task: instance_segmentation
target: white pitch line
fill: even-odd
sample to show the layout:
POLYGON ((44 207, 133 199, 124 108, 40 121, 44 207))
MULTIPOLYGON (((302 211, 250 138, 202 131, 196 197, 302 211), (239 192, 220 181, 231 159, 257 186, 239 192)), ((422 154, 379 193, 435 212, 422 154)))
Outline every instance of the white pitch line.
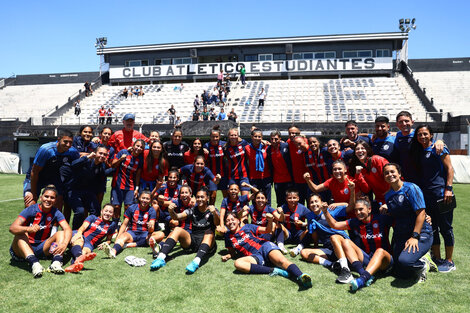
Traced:
POLYGON ((0 199, 0 203, 5 202, 7 202, 19 200, 24 198, 15 198, 15 199, 1 200, 0 199))

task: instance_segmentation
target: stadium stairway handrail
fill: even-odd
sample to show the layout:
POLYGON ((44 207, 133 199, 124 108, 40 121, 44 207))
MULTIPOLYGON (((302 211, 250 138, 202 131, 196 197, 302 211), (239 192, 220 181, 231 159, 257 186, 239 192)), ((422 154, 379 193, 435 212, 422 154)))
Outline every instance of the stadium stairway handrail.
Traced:
POLYGON ((16 82, 16 75, 14 74, 9 77, 4 79, 1 79, 0 82, 0 90, 1 90, 10 85, 16 82))
POLYGON ((426 95, 425 93, 413 76, 413 72, 405 61, 400 61, 400 71, 414 91, 427 111, 429 115, 433 120, 438 121, 442 121, 442 117, 441 113, 437 110, 433 104, 426 95))
MULTIPOLYGON (((64 114, 70 109, 77 100, 81 100, 85 98, 85 91, 84 93, 81 88, 79 91, 71 95, 66 103, 60 106, 57 106, 42 116, 42 125, 51 125, 55 123, 64 114)), ((95 91, 102 86, 103 77, 108 73, 104 73, 94 80, 91 85, 92 90, 95 91)))

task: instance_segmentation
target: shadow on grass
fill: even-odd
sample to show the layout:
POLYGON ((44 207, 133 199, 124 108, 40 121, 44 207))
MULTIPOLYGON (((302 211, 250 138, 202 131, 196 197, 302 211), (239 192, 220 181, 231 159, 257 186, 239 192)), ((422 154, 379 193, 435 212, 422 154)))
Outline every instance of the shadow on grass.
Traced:
POLYGON ((413 286, 418 283, 417 282, 416 279, 408 279, 396 278, 391 282, 391 286, 395 287, 396 288, 409 288, 413 286))
POLYGON ((29 272, 31 271, 30 268, 29 264, 25 261, 20 261, 10 260, 10 265, 26 271, 29 272))

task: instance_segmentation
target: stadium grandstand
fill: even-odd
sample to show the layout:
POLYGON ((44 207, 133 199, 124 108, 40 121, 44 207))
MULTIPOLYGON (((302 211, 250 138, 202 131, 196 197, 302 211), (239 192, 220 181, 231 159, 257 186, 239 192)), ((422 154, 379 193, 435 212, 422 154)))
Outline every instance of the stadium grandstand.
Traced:
POLYGON ((0 102, 3 140, 0 144, 3 151, 20 153, 23 162, 28 164, 32 151, 56 133, 58 128, 68 128, 75 131, 83 124, 95 125, 95 132, 100 130, 99 119, 100 109, 110 109, 112 130, 122 127, 122 117, 130 112, 136 115, 136 123, 144 133, 152 129, 161 131, 164 137, 172 127, 168 110, 173 105, 187 136, 207 136, 207 131, 195 126, 209 123, 204 121, 193 122, 194 97, 217 87, 218 74, 223 73, 225 81, 230 80, 227 93, 213 108, 217 115, 222 108, 228 113, 233 109, 237 116, 237 122, 245 137, 253 122, 265 132, 276 128, 286 130, 286 125, 295 123, 320 134, 341 134, 344 130, 344 122, 352 119, 358 122, 362 131, 371 131, 376 116, 387 116, 393 122, 397 113, 403 110, 410 111, 417 122, 430 122, 454 152, 468 150, 468 130, 467 126, 470 73, 470 58, 429 59, 407 60, 408 32, 377 33, 206 41, 114 47, 99 45, 96 52, 110 68, 100 76, 100 72, 24 75, 0 80, 0 102), (85 82, 90 83, 94 95, 86 96, 85 82), (142 89, 141 96, 131 96, 131 88, 142 89), (74 105, 80 99, 81 114, 76 115, 74 105), (258 106, 264 89, 265 106, 258 106), (247 82, 243 85, 242 68, 247 82), (128 90, 129 96, 123 96, 124 89, 128 90))

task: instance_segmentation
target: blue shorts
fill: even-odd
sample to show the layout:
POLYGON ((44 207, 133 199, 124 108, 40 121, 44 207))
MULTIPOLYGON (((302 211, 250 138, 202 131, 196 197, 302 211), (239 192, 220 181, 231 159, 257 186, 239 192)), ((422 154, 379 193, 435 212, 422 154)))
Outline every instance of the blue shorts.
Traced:
MULTIPOLYGON (((44 241, 38 244, 29 244, 32 249, 35 256, 39 259, 44 259, 48 258, 43 251, 44 245, 46 241, 44 241)), ((26 261, 25 259, 16 255, 11 246, 10 247, 9 251, 13 260, 20 262, 26 261)))
POLYGON ((284 242, 294 244, 299 244, 301 240, 300 239, 301 236, 304 231, 305 230, 300 229, 300 230, 293 229, 292 232, 289 229, 288 232, 289 235, 284 242))
MULTIPOLYGON (((365 251, 361 249, 363 256, 363 262, 362 262, 364 267, 367 267, 374 253, 369 253, 371 254, 366 253, 365 251)), ((387 272, 393 268, 393 263, 394 265, 393 258, 394 257, 391 257, 391 261, 387 269, 383 270, 383 272, 387 272)))
POLYGON ((134 203, 134 191, 132 190, 124 190, 116 188, 113 188, 111 192, 111 201, 112 205, 121 205, 123 201, 125 205, 130 205, 134 203))
POLYGON ((222 177, 217 185, 217 190, 227 190, 228 188, 228 178, 226 177, 222 177))
POLYGON ((100 212, 100 205, 98 201, 97 196, 93 191, 87 190, 71 190, 66 193, 67 202, 73 211, 74 213, 79 212, 84 212, 85 208, 88 209, 88 213, 91 215, 99 216, 100 212))
POLYGON ((270 264, 269 256, 268 256, 271 251, 276 250, 280 250, 278 246, 275 244, 271 242, 265 242, 258 251, 258 253, 250 255, 257 261, 257 264, 262 265, 270 264))
MULTIPOLYGON (((82 235, 82 239, 84 240, 83 248, 88 248, 92 251, 93 251, 95 247, 82 235)), ((78 230, 73 230, 72 235, 72 237, 76 235, 77 231, 78 230)))
POLYGON ((30 179, 26 178, 25 179, 23 183, 23 197, 25 196, 26 192, 31 192, 31 183, 30 179))
POLYGON ((140 182, 140 187, 139 191, 142 192, 144 190, 149 189, 147 190, 151 191, 155 188, 156 184, 156 181, 148 181, 141 179, 140 182))
POLYGON ((236 179, 232 179, 232 178, 228 180, 228 186, 232 185, 233 184, 237 184, 239 187, 241 191, 250 191, 250 188, 248 187, 241 187, 241 183, 246 182, 244 183, 249 183, 249 179, 246 177, 242 177, 244 178, 236 179))
POLYGON ((148 232, 146 231, 137 231, 127 230, 127 234, 128 233, 132 236, 133 242, 135 242, 137 246, 141 247, 142 246, 147 246, 147 241, 146 241, 148 234, 148 232))

